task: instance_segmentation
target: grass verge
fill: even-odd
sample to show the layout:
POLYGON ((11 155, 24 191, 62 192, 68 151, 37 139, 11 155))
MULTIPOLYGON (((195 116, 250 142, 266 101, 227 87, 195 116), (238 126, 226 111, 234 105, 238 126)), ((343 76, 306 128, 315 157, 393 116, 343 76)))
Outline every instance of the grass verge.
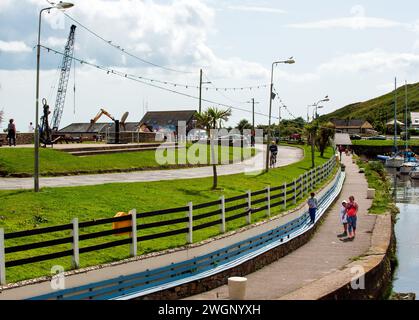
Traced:
MULTIPOLYGON (((267 173, 256 175, 237 174, 219 177, 220 190, 211 190, 212 177, 195 179, 123 184, 119 183, 85 187, 43 188, 39 194, 28 190, 12 191, 0 191, 0 226, 9 232, 69 223, 75 216, 81 221, 112 217, 118 212, 122 211, 126 212, 136 207, 138 213, 185 205, 190 201, 197 204, 218 199, 223 194, 227 197, 243 194, 248 190, 260 190, 269 185, 274 186, 282 185, 286 181, 288 185, 294 179, 311 168, 311 160, 310 147, 304 146, 305 155, 303 160, 287 166, 271 170, 267 173)), ((67 271, 71 268, 70 257, 15 267, 7 268, 7 281, 11 282, 50 274, 51 266, 62 265, 67 271)), ((119 260, 129 257, 129 247, 125 245, 100 251, 82 254, 80 258, 81 267, 85 267, 119 260)), ((138 255, 160 250, 177 247, 185 244, 185 235, 181 235, 140 242, 138 249, 138 255)), ((70 249, 70 245, 59 245, 52 248, 37 249, 7 255, 8 261, 27 257, 70 249)), ((219 226, 194 231, 194 243, 219 234, 219 226)), ((126 236, 112 236, 82 241, 81 248, 126 237, 126 236)), ((141 231, 141 236, 185 227, 185 223, 141 231)), ((31 242, 35 242, 69 236, 69 232, 54 233, 56 234, 29 237, 31 242)), ((334 153, 330 147, 325 153, 323 158, 316 152, 315 166, 323 165, 334 153)), ((227 222, 227 231, 246 226, 245 218, 227 222)), ((183 213, 155 217, 147 222, 152 222, 185 217, 183 213)), ((295 204, 289 202, 287 208, 277 207, 272 212, 273 216, 298 205, 306 199, 301 199, 295 204)), ((266 219, 266 212, 259 212, 252 216, 252 223, 266 219)), ((11 239, 6 241, 6 247, 23 244, 22 239, 11 239)), ((89 232, 109 230, 110 225, 90 227, 89 232)), ((205 223, 217 218, 202 219, 199 223, 205 223)), ((318 181, 317 188, 326 183, 318 181)), ((194 216, 204 212, 195 210, 194 216)), ((227 214, 232 215, 239 213, 234 211, 227 214)), ((139 224, 146 222, 140 218, 139 224)))
POLYGON ((389 212, 393 214, 399 212, 393 201, 390 190, 391 190, 391 185, 390 181, 387 176, 384 166, 381 162, 377 161, 372 161, 366 162, 356 158, 357 164, 359 168, 363 168, 365 172, 365 176, 367 180, 369 187, 375 189, 375 196, 373 200, 372 205, 369 210, 370 213, 375 214, 383 214, 389 212))
MULTIPOLYGON (((189 166, 205 165, 209 163, 210 155, 209 146, 202 145, 203 148, 196 152, 195 156, 203 155, 198 164, 186 162, 184 165, 180 164, 172 165, 167 164, 161 165, 156 161, 155 156, 156 152, 154 150, 87 156, 81 157, 72 155, 62 151, 51 149, 40 149, 40 174, 44 176, 52 176, 85 174, 126 171, 177 168, 189 166)), ((34 170, 34 152, 33 148, 0 148, 0 176, 32 177, 34 170)), ((253 149, 249 152, 244 152, 244 148, 218 146, 218 156, 219 160, 226 159, 230 162, 244 159, 254 155, 256 151, 253 149)), ((177 148, 174 152, 174 163, 178 163, 182 151, 177 148)), ((191 145, 187 145, 187 150, 192 152, 191 145)), ((167 152, 163 155, 167 156, 167 152)))

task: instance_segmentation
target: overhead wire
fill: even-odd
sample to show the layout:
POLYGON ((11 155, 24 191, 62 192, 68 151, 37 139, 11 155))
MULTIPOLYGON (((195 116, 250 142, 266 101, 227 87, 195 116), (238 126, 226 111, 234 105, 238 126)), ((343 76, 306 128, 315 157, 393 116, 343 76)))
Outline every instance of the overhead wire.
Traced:
MULTIPOLYGON (((163 87, 159 85, 154 84, 143 81, 143 77, 131 74, 102 66, 73 56, 71 57, 74 61, 78 61, 80 64, 84 64, 106 72, 108 74, 112 74, 128 79, 141 83, 145 85, 160 89, 162 90, 180 95, 194 99, 199 100, 199 97, 194 96, 186 93, 177 91, 172 89, 163 87)), ((233 109, 246 112, 251 113, 252 111, 234 106, 202 98, 201 101, 233 109)), ((48 52, 53 52, 56 54, 64 55, 64 53, 54 49, 48 47, 43 45, 39 46, 44 49, 48 52)), ((268 117, 268 115, 263 113, 254 113, 263 116, 268 117)), ((272 118, 278 118, 277 116, 272 118)))

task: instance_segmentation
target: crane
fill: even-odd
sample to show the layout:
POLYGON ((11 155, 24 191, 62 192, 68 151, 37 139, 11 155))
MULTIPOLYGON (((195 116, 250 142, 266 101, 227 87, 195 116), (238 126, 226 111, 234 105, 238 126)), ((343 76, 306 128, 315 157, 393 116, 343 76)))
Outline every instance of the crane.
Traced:
POLYGON ((105 110, 106 109, 101 108, 100 110, 94 118, 90 120, 90 125, 86 131, 88 132, 92 129, 93 125, 97 122, 102 115, 105 115, 115 122, 117 121, 110 113, 105 110))
POLYGON ((61 119, 64 107, 67 89, 71 68, 72 61, 73 57, 74 48, 75 32, 76 26, 72 24, 66 45, 61 66, 61 70, 56 100, 51 122, 51 127, 54 132, 58 131, 59 126, 61 119))

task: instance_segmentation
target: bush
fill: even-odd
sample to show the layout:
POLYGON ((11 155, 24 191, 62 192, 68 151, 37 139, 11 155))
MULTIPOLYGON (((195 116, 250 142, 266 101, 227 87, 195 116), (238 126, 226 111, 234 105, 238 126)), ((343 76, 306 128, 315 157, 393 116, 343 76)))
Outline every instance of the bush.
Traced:
POLYGON ((380 174, 381 175, 385 173, 385 169, 383 163, 379 161, 372 161, 368 163, 368 165, 369 169, 374 171, 380 174))

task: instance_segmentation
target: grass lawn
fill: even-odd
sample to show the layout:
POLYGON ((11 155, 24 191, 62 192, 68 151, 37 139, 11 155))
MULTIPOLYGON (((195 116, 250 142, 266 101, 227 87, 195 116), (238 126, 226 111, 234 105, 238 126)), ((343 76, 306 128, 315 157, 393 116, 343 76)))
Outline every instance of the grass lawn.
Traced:
MULTIPOLYGON (((130 170, 159 169, 164 169, 176 167, 180 167, 183 165, 161 165, 156 162, 154 150, 99 155, 80 157, 72 155, 62 151, 40 148, 40 173, 44 176, 108 172, 130 170)), ((34 150, 31 148, 0 148, 0 176, 33 176, 34 166, 34 150)), ((219 158, 227 158, 231 161, 235 161, 240 158, 249 157, 248 152, 243 152, 243 148, 218 146, 219 150, 218 154, 219 158)), ((203 165, 209 162, 210 157, 209 146, 207 146, 206 151, 202 151, 205 159, 203 165)), ((175 155, 177 161, 179 152, 176 148, 175 155)), ((255 150, 252 148, 251 154, 255 155, 255 150)), ((188 145, 188 151, 190 146, 188 145)))
MULTIPOLYGON (((223 194, 227 197, 242 194, 248 190, 258 191, 269 185, 276 186, 288 183, 311 168, 311 160, 310 147, 304 146, 305 155, 302 161, 258 175, 237 174, 219 177, 220 190, 211 190, 212 177, 183 180, 162 181, 145 183, 109 184, 83 187, 43 188, 39 194, 29 190, 21 191, 0 191, 0 226, 4 228, 6 233, 10 232, 54 225, 70 223, 73 217, 78 217, 82 221, 112 217, 119 211, 127 212, 133 208, 139 212, 143 212, 186 205, 190 201, 196 204, 218 199, 223 194)), ((7 268, 7 281, 11 282, 50 274, 51 266, 61 265, 70 270, 70 256, 59 259, 15 267, 7 268)), ((125 245, 95 252, 81 254, 80 261, 82 267, 124 259, 129 256, 129 247, 125 245)), ((180 246, 186 243, 185 235, 181 235, 142 242, 138 245, 139 254, 180 246)), ((31 251, 8 254, 7 261, 11 260, 70 249, 70 245, 60 245, 53 248, 36 249, 31 251)), ((58 236, 70 236, 68 231, 53 234, 27 237, 24 242, 20 239, 6 240, 6 247, 14 245, 51 239, 58 236)), ((219 226, 194 232, 194 243, 219 234, 219 226)), ((140 231, 139 235, 161 232, 185 227, 185 223, 140 231)), ((103 238, 81 241, 80 247, 111 241, 125 236, 111 236, 103 238)), ((333 155, 333 150, 328 147, 322 159, 317 152, 315 160, 317 166, 323 164, 333 155)), ((183 217, 185 213, 152 217, 147 222, 159 221, 183 217)), ((229 231, 246 225, 245 218, 226 223, 229 231)), ((89 227, 88 232, 108 230, 111 225, 89 227)), ((266 218, 266 212, 259 212, 252 217, 252 222, 266 218)), ((218 216, 200 220, 200 224, 218 219, 218 216)), ((279 214, 284 208, 276 207, 272 214, 279 214)), ((209 211, 202 211, 194 210, 194 215, 209 211)), ((235 215, 238 211, 228 212, 228 215, 235 215)), ((296 205, 288 203, 288 209, 296 205)), ((87 232, 81 229, 81 234, 87 232)), ((299 202, 306 201, 302 198, 299 202)))
MULTIPOLYGON (((369 146, 393 146, 394 144, 393 140, 392 139, 388 139, 386 140, 352 140, 352 144, 354 145, 369 146)), ((408 143, 409 146, 419 146, 419 139, 415 139, 413 140, 409 140, 408 143)), ((397 142, 398 146, 405 146, 405 141, 398 139, 397 142)))

